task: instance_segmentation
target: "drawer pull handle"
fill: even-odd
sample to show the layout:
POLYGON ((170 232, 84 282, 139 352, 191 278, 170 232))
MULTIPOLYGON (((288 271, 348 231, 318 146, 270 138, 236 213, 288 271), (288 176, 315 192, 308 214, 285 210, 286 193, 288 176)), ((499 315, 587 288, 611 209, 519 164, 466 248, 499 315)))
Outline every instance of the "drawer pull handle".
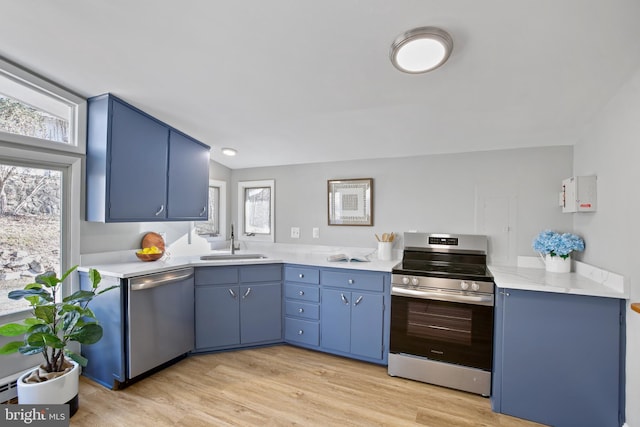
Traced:
POLYGON ((354 282, 354 280, 353 279, 349 279, 348 282, 348 284, 353 284, 354 282))
POLYGON ((341 298, 342 302, 346 305, 349 305, 349 301, 348 300, 342 292, 341 294, 341 298))
POLYGON ((354 303, 354 306, 356 306, 362 301, 363 297, 362 295, 358 297, 354 303))
POLYGON ((300 290, 302 291, 299 291, 299 295, 302 296, 304 296, 305 292, 304 294, 304 291, 300 290))
POLYGON ((303 308, 299 308, 298 311, 299 313, 303 313, 304 311, 304 309, 303 308))
POLYGON ((244 299, 249 296, 249 295, 251 292, 251 288, 249 287, 242 297, 244 299))
POLYGON ((234 299, 236 298, 236 294, 232 289, 228 289, 228 290, 230 294, 234 299))
POLYGON ((298 333, 298 335, 303 335, 304 333, 304 331, 303 330, 299 330, 298 333))
POLYGON ((299 276, 300 279, 304 278, 304 274, 300 273, 299 276))

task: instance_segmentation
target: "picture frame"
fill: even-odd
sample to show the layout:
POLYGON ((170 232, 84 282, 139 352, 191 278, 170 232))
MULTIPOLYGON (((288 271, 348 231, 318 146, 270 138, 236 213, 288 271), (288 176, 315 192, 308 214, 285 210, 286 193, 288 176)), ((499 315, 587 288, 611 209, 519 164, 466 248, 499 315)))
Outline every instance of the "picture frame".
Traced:
POLYGON ((328 225, 343 226, 373 226, 373 178, 359 178, 357 179, 342 179, 328 180, 328 225))

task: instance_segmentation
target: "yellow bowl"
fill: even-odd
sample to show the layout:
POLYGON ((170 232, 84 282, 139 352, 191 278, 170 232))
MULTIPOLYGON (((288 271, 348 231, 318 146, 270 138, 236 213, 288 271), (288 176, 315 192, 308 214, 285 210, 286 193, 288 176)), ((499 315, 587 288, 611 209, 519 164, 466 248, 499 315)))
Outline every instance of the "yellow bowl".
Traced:
POLYGON ((162 251, 162 253, 148 254, 143 254, 136 252, 136 256, 142 261, 147 262, 151 261, 155 261, 161 258, 164 254, 162 251))

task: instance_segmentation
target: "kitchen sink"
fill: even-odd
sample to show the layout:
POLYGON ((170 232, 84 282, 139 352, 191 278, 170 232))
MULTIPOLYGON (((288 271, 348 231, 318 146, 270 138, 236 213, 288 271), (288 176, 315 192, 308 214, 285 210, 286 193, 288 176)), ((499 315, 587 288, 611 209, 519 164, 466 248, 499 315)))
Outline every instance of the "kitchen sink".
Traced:
POLYGON ((241 260, 262 259, 266 259, 267 256, 260 254, 213 254, 211 255, 204 255, 199 258, 202 260, 241 260))

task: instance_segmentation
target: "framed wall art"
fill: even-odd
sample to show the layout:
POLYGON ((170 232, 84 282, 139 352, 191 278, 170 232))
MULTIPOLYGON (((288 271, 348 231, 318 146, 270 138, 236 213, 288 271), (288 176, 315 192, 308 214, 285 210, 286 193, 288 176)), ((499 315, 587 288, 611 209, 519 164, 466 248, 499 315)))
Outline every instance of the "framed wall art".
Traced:
POLYGON ((328 225, 373 226, 373 178, 362 178, 360 179, 350 179, 328 180, 328 225))

